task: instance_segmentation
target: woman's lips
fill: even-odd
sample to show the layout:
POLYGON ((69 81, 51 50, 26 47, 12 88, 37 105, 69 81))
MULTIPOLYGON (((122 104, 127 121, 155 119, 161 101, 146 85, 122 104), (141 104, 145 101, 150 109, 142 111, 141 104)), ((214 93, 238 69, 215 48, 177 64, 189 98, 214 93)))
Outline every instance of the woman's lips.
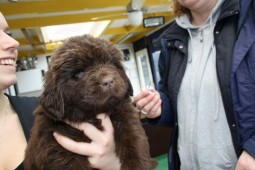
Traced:
POLYGON ((1 59, 0 60, 0 65, 2 65, 9 66, 7 65, 11 66, 15 66, 16 64, 14 59, 10 58, 3 58, 1 59))

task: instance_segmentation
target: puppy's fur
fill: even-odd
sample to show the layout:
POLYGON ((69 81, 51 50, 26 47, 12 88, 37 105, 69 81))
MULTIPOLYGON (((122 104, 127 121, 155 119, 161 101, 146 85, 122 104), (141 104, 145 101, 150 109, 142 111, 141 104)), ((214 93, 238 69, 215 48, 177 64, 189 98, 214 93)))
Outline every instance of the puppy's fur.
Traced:
POLYGON ((53 137, 53 132, 55 131, 76 141, 83 141, 90 142, 91 140, 80 131, 64 123, 66 121, 76 123, 85 122, 89 122, 95 125, 98 129, 103 130, 101 123, 96 117, 99 113, 108 113, 113 124, 116 149, 116 153, 120 161, 122 170, 153 170, 157 163, 150 157, 149 148, 147 138, 138 118, 138 112, 132 104, 130 98, 133 92, 131 84, 122 66, 121 61, 123 57, 121 52, 112 44, 105 40, 92 37, 88 35, 73 37, 69 39, 60 47, 56 51, 51 60, 49 69, 45 76, 44 92, 42 93, 40 104, 35 111, 36 118, 26 152, 24 163, 26 170, 91 170, 90 166, 86 156, 82 156, 68 151, 60 146, 53 137))

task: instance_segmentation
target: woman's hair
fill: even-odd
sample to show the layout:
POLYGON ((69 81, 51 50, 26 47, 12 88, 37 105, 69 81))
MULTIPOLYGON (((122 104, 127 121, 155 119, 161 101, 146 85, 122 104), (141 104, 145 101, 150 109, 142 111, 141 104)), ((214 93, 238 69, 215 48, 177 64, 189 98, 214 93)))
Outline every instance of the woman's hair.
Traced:
POLYGON ((176 16, 180 16, 184 14, 185 13, 189 13, 189 9, 186 8, 181 5, 178 1, 179 0, 172 0, 172 2, 174 13, 176 16))

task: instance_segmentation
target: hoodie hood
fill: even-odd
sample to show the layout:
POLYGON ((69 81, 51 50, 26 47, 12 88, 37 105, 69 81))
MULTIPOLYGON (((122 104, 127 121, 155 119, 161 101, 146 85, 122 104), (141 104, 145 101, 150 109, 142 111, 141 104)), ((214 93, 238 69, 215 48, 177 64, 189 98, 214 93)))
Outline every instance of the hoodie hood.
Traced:
MULTIPOLYGON (((191 21, 190 20, 191 16, 188 14, 184 14, 180 16, 175 19, 177 24, 184 29, 194 29, 199 28, 201 27, 192 25, 191 21)), ((217 0, 217 2, 207 20, 208 21, 206 21, 204 26, 208 24, 215 24, 218 18, 222 3, 225 1, 223 0, 217 0)))
POLYGON ((214 27, 218 18, 220 14, 221 7, 224 0, 218 0, 215 5, 205 23, 203 26, 195 26, 191 23, 190 18, 192 17, 188 14, 184 14, 180 16, 175 19, 177 24, 182 28, 187 30, 189 34, 190 38, 189 45, 189 51, 188 62, 191 62, 193 57, 192 55, 193 47, 194 46, 195 48, 196 44, 194 41, 195 36, 196 37, 200 39, 201 43, 203 40, 205 35, 206 36, 210 36, 206 38, 211 40, 211 42, 206 42, 210 44, 210 48, 213 48, 214 41, 213 32, 214 27), (210 32, 209 34, 205 34, 203 33, 206 28, 206 32, 210 32))

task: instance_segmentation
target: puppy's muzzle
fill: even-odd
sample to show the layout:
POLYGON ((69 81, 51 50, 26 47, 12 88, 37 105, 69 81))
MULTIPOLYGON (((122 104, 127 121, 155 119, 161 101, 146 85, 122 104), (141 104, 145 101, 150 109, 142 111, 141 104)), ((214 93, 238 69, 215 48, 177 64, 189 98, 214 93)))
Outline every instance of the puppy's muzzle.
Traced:
POLYGON ((100 81, 100 86, 105 89, 110 89, 114 88, 115 84, 115 78, 112 76, 106 76, 106 78, 105 76, 101 82, 100 81))

